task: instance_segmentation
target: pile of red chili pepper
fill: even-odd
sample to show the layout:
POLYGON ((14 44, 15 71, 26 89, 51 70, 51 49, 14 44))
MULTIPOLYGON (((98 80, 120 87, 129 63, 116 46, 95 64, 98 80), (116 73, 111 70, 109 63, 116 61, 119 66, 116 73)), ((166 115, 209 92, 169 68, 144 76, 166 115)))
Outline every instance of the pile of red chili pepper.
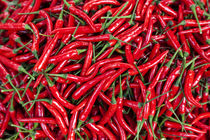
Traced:
POLYGON ((22 139, 79 140, 89 139, 98 140, 118 140, 134 139, 139 140, 143 139, 152 140, 164 139, 183 140, 205 140, 210 138, 210 98, 209 93, 210 83, 210 0, 205 0, 0 0, 0 139, 22 139))

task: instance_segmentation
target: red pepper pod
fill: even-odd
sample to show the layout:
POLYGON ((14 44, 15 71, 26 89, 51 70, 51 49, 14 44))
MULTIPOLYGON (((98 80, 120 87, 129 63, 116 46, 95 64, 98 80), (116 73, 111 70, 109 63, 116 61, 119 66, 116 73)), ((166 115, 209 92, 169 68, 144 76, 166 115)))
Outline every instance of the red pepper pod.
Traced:
MULTIPOLYGON (((168 51, 165 51, 159 55, 152 60, 146 63, 139 66, 138 67, 139 71, 142 72, 152 68, 152 67, 156 65, 167 55, 168 51)), ((138 71, 137 70, 133 71, 135 70, 129 70, 129 75, 134 75, 138 74, 138 71)))
POLYGON ((116 5, 120 5, 120 3, 116 0, 94 0, 90 1, 84 4, 83 9, 86 13, 90 13, 88 12, 90 11, 92 7, 105 4, 116 5))
POLYGON ((81 86, 72 94, 72 98, 75 100, 79 99, 82 95, 83 95, 91 88, 100 81, 106 77, 110 76, 116 72, 115 70, 110 70, 112 71, 109 71, 103 74, 98 76, 91 80, 85 83, 81 86))
POLYGON ((2 24, 1 22, 0 27, 0 29, 3 30, 19 31, 23 30, 27 30, 27 29, 31 30, 31 28, 28 24, 22 23, 6 23, 2 24))
POLYGON ((37 117, 39 118, 33 117, 35 118, 22 118, 17 120, 21 122, 32 123, 44 123, 53 124, 57 124, 57 121, 56 123, 55 119, 48 117, 37 117))
POLYGON ((193 83, 194 75, 194 71, 192 70, 188 70, 185 80, 184 90, 186 98, 186 99, 194 105, 201 108, 202 107, 200 103, 194 99, 193 95, 192 94, 192 88, 191 90, 193 83))
POLYGON ((41 102, 53 115, 55 118, 64 136, 65 135, 66 135, 68 131, 67 126, 66 128, 65 121, 64 122, 63 118, 59 112, 51 105, 45 102, 41 102))

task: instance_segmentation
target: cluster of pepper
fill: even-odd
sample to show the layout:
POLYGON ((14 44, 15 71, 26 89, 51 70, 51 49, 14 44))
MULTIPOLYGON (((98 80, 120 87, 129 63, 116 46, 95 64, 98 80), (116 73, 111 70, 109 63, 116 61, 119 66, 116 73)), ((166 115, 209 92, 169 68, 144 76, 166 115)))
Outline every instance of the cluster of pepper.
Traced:
POLYGON ((0 0, 0 90, 0 138, 6 139, 43 139, 48 138, 53 140, 66 139, 108 139, 112 140, 119 139, 123 140, 128 139, 177 139, 204 140, 210 138, 209 76, 210 78, 210 1, 204 0, 95 0, 0 0))

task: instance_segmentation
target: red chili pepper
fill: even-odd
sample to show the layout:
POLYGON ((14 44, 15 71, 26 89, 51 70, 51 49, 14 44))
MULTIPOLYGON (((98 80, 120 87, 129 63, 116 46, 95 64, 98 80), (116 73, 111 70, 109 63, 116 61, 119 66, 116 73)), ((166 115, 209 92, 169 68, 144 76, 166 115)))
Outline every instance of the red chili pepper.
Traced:
POLYGON ((94 104, 96 99, 101 91, 106 80, 106 79, 102 80, 97 86, 97 87, 93 93, 89 98, 88 102, 87 102, 83 111, 80 115, 79 118, 79 122, 82 121, 80 122, 84 122, 87 118, 94 104))
POLYGON ((31 50, 35 57, 38 58, 38 54, 37 54, 39 50, 39 42, 40 40, 39 31, 35 24, 34 25, 31 21, 29 24, 32 28, 32 29, 34 32, 33 40, 33 44, 31 48, 31 50))
POLYGON ((169 93, 167 93, 170 89, 171 86, 176 78, 179 74, 180 70, 180 66, 178 66, 175 70, 173 70, 172 74, 171 72, 163 88, 162 94, 163 92, 163 94, 166 93, 168 94, 166 95, 161 96, 158 102, 158 106, 159 108, 164 101, 167 96, 168 98, 169 93))
MULTIPOLYGON (((116 115, 115 115, 118 121, 123 128, 130 133, 130 134, 135 135, 135 133, 126 122, 123 117, 123 92, 121 87, 120 89, 120 93, 117 99, 117 106, 116 115)), ((120 86, 121 84, 121 75, 120 77, 120 86)))
POLYGON ((99 76, 98 76, 91 80, 87 82, 80 87, 72 94, 72 98, 75 100, 79 99, 83 94, 84 94, 98 82, 100 81, 105 77, 107 77, 113 74, 115 71, 111 70, 113 71, 109 71, 99 76))
POLYGON ((91 74, 97 66, 100 67, 107 63, 115 62, 119 62, 122 61, 122 57, 120 56, 116 56, 118 57, 109 58, 101 60, 92 65, 88 70, 86 74, 87 75, 91 74))
POLYGON ((17 63, 12 61, 9 59, 5 57, 0 55, 0 62, 4 64, 4 65, 13 69, 17 71, 23 72, 30 76, 33 80, 34 78, 34 77, 26 71, 22 65, 18 64, 17 63))
POLYGON ((117 5, 121 5, 120 4, 117 0, 107 0, 109 1, 105 0, 93 0, 84 4, 83 9, 86 13, 90 13, 88 12, 90 11, 92 7, 105 4, 117 5))
MULTIPOLYGON (((139 59, 145 51, 146 51, 147 47, 145 49, 145 45, 146 47, 149 43, 151 38, 153 27, 154 22, 152 18, 149 22, 148 28, 146 34, 145 40, 143 44, 142 45, 141 49, 138 54, 135 55, 139 56, 135 59, 139 59)), ((146 26, 145 28, 147 28, 146 26)))
MULTIPOLYGON (((117 29, 124 23, 126 19, 124 18, 120 19, 118 19, 113 22, 108 28, 109 29, 107 29, 109 33, 112 33, 117 29)), ((123 10, 126 9, 126 11, 120 16, 125 16, 129 15, 134 7, 134 2, 133 4, 132 0, 129 0, 129 1, 124 4, 126 5, 122 5, 124 6, 119 10, 123 10), (128 8, 126 7, 129 6, 128 8)), ((121 11, 118 11, 118 15, 119 13, 121 11)))
MULTIPOLYGON (((102 24, 96 24, 94 25, 96 30, 94 30, 88 26, 79 26, 77 30, 77 31, 76 35, 78 33, 82 34, 93 33, 100 32, 102 31, 101 26, 102 28, 102 24)), ((75 30, 77 27, 63 27, 65 28, 61 28, 53 30, 51 33, 52 34, 58 33, 63 34, 73 34, 75 30)))
POLYGON ((85 49, 74 49, 70 50, 64 53, 60 54, 50 57, 49 56, 48 63, 52 63, 55 64, 59 62, 64 61, 69 59, 73 59, 77 60, 81 59, 81 55, 79 55, 87 50, 85 49))
MULTIPOLYGON (((186 40, 185 35, 182 35, 181 33, 180 38, 181 42, 183 45, 183 52, 185 57, 189 56, 190 54, 190 50, 186 40)), ((180 22, 184 19, 183 14, 182 5, 179 5, 179 12, 178 21, 180 22)), ((184 30, 183 26, 180 26, 178 27, 179 31, 183 31, 184 30)))
POLYGON ((10 104, 7 109, 7 114, 6 112, 5 117, 1 126, 0 133, 0 137, 2 137, 7 127, 10 120, 10 114, 9 110, 10 108, 10 104))
POLYGON ((30 26, 28 24, 22 23, 7 23, 3 24, 0 24, 0 29, 5 30, 17 31, 26 30, 31 30, 30 26))
MULTIPOLYGON (((55 140, 55 138, 53 134, 48 126, 49 125, 47 125, 43 123, 40 124, 42 129, 46 136, 53 140, 55 140)), ((36 108, 37 115, 40 117, 43 117, 44 115, 44 109, 41 103, 39 102, 38 101, 36 108)))
POLYGON ((84 107, 85 107, 86 103, 87 103, 89 98, 86 98, 72 110, 71 113, 72 114, 80 110, 84 107))
POLYGON ((136 11, 136 16, 140 16, 141 14, 141 13, 143 6, 144 0, 140 0, 137 6, 136 11))
POLYGON ((32 123, 30 122, 35 123, 46 123, 53 124, 57 124, 57 121, 56 123, 55 119, 48 117, 41 117, 37 118, 22 118, 17 120, 21 122, 25 122, 30 123, 28 122, 32 123))
POLYGON ((200 69, 196 75, 194 79, 193 85, 191 86, 195 87, 199 82, 200 81, 202 76, 206 69, 208 69, 210 66, 210 64, 208 64, 204 66, 200 68, 200 69))
MULTIPOLYGON (((169 38, 172 44, 174 49, 177 50, 180 46, 179 41, 178 43, 177 37, 173 34, 174 33, 170 30, 166 32, 167 37, 169 38)), ((166 27, 166 23, 165 22, 159 14, 158 16, 157 16, 159 21, 160 21, 162 27, 165 28, 166 27)), ((183 55, 181 50, 182 50, 181 48, 179 52, 182 57, 183 55)))
POLYGON ((116 137, 112 134, 113 133, 108 130, 108 129, 101 125, 97 125, 97 129, 98 128, 104 133, 105 133, 106 136, 111 140, 116 140, 116 137))
MULTIPOLYGON (((169 121, 167 121, 164 123, 166 127, 175 128, 180 129, 183 127, 178 123, 173 122, 169 121)), ((203 131, 191 126, 184 125, 184 129, 194 132, 199 133, 205 133, 207 132, 203 131)))
POLYGON ((69 65, 65 67, 62 69, 62 73, 65 73, 73 71, 78 70, 81 68, 82 68, 82 64, 71 64, 73 65, 69 65))
POLYGON ((48 101, 49 100, 44 100, 46 101, 51 105, 58 110, 58 111, 62 116, 64 120, 65 121, 67 126, 69 126, 69 122, 67 113, 65 109, 62 105, 61 103, 54 99, 50 100, 48 101))
MULTIPOLYGON (((162 53, 158 56, 152 60, 146 63, 139 66, 138 67, 139 71, 142 72, 151 68, 157 64, 167 55, 168 51, 166 51, 162 53)), ((133 71, 134 70, 129 70, 129 75, 134 75, 138 74, 138 71, 137 70, 133 71)))
POLYGON ((49 85, 49 87, 51 91, 53 96, 65 107, 69 109, 73 109, 74 107, 74 105, 65 100, 60 94, 56 86, 55 87, 55 83, 54 85, 51 80, 50 80, 48 76, 46 76, 46 79, 49 85))
POLYGON ((64 100, 65 99, 68 98, 69 94, 76 88, 76 84, 74 83, 72 83, 72 84, 68 86, 68 87, 65 91, 63 95, 64 100))
POLYGON ((208 112, 204 112, 206 113, 203 113, 198 116, 193 120, 192 124, 194 124, 200 120, 202 119, 209 118, 210 117, 210 113, 208 112))
POLYGON ((146 0, 146 3, 145 1, 142 9, 141 12, 141 17, 143 17, 146 12, 148 7, 152 2, 152 0, 146 0))
POLYGON ((122 140, 126 140, 127 138, 126 137, 126 133, 124 129, 123 129, 115 116, 113 118, 118 128, 120 135, 120 139, 122 140))
MULTIPOLYGON (((98 124, 103 125, 107 123, 109 121, 116 111, 117 107, 117 104, 114 93, 112 96, 112 98, 111 105, 109 107, 107 111, 103 116, 103 117, 99 122, 98 124)), ((116 85, 113 85, 113 89, 114 91, 114 86, 116 85)))
POLYGON ((58 34, 55 35, 55 36, 46 47, 46 52, 42 53, 42 54, 38 61, 34 67, 34 71, 37 72, 43 71, 41 70, 44 69, 45 66, 50 56, 52 51, 53 51, 54 48, 56 43, 57 43, 58 40, 60 35, 58 34))
MULTIPOLYGON (((195 28, 191 29, 178 32, 180 33, 178 34, 188 34, 195 33, 199 33, 200 29, 199 31, 199 28, 195 28)), ((201 27, 201 31, 208 31, 210 29, 209 25, 208 25, 201 27)))
POLYGON ((96 134, 98 134, 100 136, 104 136, 104 133, 100 131, 100 130, 95 123, 87 123, 86 125, 88 129, 90 129, 92 131, 96 132, 96 134))
POLYGON ((75 130, 73 129, 76 129, 77 121, 79 112, 78 114, 78 111, 74 113, 73 114, 71 117, 69 125, 70 123, 70 126, 68 132, 68 138, 66 139, 73 140, 75 139, 75 130))
POLYGON ((91 19, 93 22, 97 19, 103 15, 112 8, 109 6, 104 6, 104 7, 97 11, 91 18, 91 19))
POLYGON ((102 35, 88 37, 81 37, 76 40, 83 41, 95 42, 104 41, 108 41, 112 39, 112 35, 110 34, 106 34, 102 35))
POLYGON ((194 76, 195 75, 193 69, 194 66, 193 63, 190 69, 191 70, 188 70, 185 80, 184 89, 185 96, 187 100, 188 101, 194 105, 198 107, 202 107, 200 103, 194 99, 193 95, 192 94, 192 90, 191 92, 192 88, 191 90, 193 84, 194 76))
POLYGON ((187 38, 189 42, 195 51, 202 57, 209 62, 210 62, 210 58, 207 56, 206 56, 205 52, 201 49, 199 45, 195 39, 192 34, 187 34, 187 38))
POLYGON ((173 16, 173 17, 177 17, 178 16, 177 13, 178 12, 176 12, 171 8, 168 6, 163 3, 165 2, 157 2, 158 9, 159 7, 160 9, 161 10, 167 14, 173 16))
POLYGON ((81 17, 82 18, 89 24, 93 31, 96 31, 97 30, 93 22, 88 15, 79 9, 78 9, 74 6, 70 4, 65 0, 64 2, 67 6, 69 8, 70 12, 81 17))
POLYGON ((165 137, 168 138, 182 137, 186 137, 189 138, 187 137, 192 138, 196 138, 199 136, 197 135, 183 132, 174 132, 168 131, 164 131, 162 132, 165 137))
POLYGON ((66 135, 68 130, 67 129, 67 128, 63 119, 59 112, 51 105, 45 102, 42 102, 43 105, 52 113, 56 120, 64 136, 65 135, 66 135))
POLYGON ((152 25, 154 24, 150 21, 153 21, 152 16, 153 11, 155 7, 155 5, 154 4, 150 4, 148 7, 145 17, 144 22, 143 30, 146 30, 148 26, 152 24, 152 25))

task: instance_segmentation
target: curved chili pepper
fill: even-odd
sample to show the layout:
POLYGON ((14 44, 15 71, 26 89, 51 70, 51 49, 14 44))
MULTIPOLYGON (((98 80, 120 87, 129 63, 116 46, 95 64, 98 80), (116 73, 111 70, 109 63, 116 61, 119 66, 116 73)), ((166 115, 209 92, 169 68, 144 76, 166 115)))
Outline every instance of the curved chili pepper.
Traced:
POLYGON ((63 134, 66 135, 68 130, 67 129, 67 128, 63 119, 59 112, 51 105, 45 102, 41 102, 53 115, 55 118, 63 134))
MULTIPOLYGON (((111 118, 113 116, 117 109, 117 103, 115 97, 115 96, 113 93, 112 96, 111 104, 108 109, 106 113, 104 114, 102 119, 100 120, 98 124, 103 125, 107 123, 111 118)), ((113 89, 114 91, 114 86, 116 85, 113 85, 113 89)))
POLYGON ((198 107, 202 107, 200 103, 194 99, 194 98, 191 91, 193 89, 191 89, 193 84, 194 74, 193 67, 193 63, 190 70, 188 70, 185 80, 184 89, 184 91, 186 99, 194 105, 198 107))
MULTIPOLYGON (((170 89, 171 86, 176 78, 179 74, 180 70, 180 66, 179 66, 174 70, 173 70, 172 74, 171 72, 164 86, 162 93, 165 93, 170 94, 168 93, 167 93, 170 89)), ((164 96, 161 96, 158 102, 158 106, 159 108, 164 101, 166 97, 166 95, 162 95, 164 96)))
POLYGON ((93 22, 101 16, 105 14, 105 13, 111 9, 111 7, 109 6, 104 6, 104 7, 97 11, 91 18, 91 19, 93 22))
POLYGON ((118 121, 115 116, 113 118, 119 130, 120 135, 120 139, 122 140, 126 140, 127 139, 126 136, 125 130, 123 129, 118 121))
POLYGON ((56 56, 49 57, 48 61, 47 62, 55 64, 58 62, 63 61, 70 59, 74 59, 76 60, 81 59, 81 55, 79 55, 87 50, 85 49, 73 49, 71 50, 70 50, 64 53, 56 55, 56 56))
POLYGON ((196 75, 194 79, 194 82, 192 86, 195 87, 199 82, 202 76, 206 69, 210 67, 210 64, 208 64, 202 67, 201 68, 196 75))
MULTIPOLYGON (((166 51, 162 53, 152 60, 146 63, 139 66, 138 67, 139 71, 142 72, 151 68, 157 64, 167 55, 168 51, 166 51)), ((138 74, 138 71, 137 70, 133 71, 134 70, 129 70, 129 75, 134 75, 138 74)))
POLYGON ((108 129, 101 125, 96 125, 98 129, 99 128, 103 133, 105 133, 106 136, 111 140, 116 140, 115 136, 111 133, 108 129))
POLYGON ((40 41, 39 31, 35 24, 34 25, 31 21, 29 24, 32 28, 32 29, 34 32, 33 40, 33 44, 31 48, 31 50, 35 57, 38 58, 38 54, 37 54, 39 50, 39 39, 40 41))
POLYGON ((36 72, 40 72, 43 68, 44 69, 45 66, 50 56, 52 51, 53 51, 54 48, 56 43, 57 43, 58 40, 60 35, 58 34, 56 34, 52 40, 50 42, 45 48, 46 52, 42 53, 42 54, 38 61, 34 67, 34 71, 36 72))
POLYGON ((60 94, 57 88, 49 78, 50 77, 46 76, 46 79, 49 85, 49 87, 51 91, 53 96, 65 107, 69 109, 73 109, 74 107, 74 105, 65 100, 60 94))
POLYGON ((89 43, 88 48, 88 49, 85 60, 82 70, 80 75, 83 76, 85 75, 88 69, 91 65, 92 62, 91 61, 93 54, 93 48, 92 43, 89 43))
POLYGON ((173 17, 177 17, 178 16, 176 12, 171 8, 168 6, 164 4, 162 3, 164 2, 157 2, 158 9, 159 7, 160 9, 161 10, 167 14, 173 16, 173 17))
POLYGON ((81 86, 72 94, 72 98, 75 100, 79 99, 83 94, 84 94, 98 82, 102 80, 104 77, 107 77, 113 74, 114 73, 116 72, 113 70, 111 71, 109 71, 99 76, 98 76, 91 80, 87 82, 81 86))
MULTIPOLYGON (((118 19, 113 22, 108 28, 109 29, 107 29, 109 33, 112 33, 117 29, 124 23, 126 19, 124 18, 120 19, 118 19)), ((129 15, 134 7, 134 2, 133 4, 132 0, 129 0, 126 4, 125 2, 125 6, 124 4, 121 10, 120 8, 121 11, 125 9, 126 9, 127 6, 129 6, 127 9, 121 16, 125 16, 129 15)), ((119 12, 116 14, 119 14, 120 10, 119 12)))
POLYGON ((90 9, 95 6, 106 4, 116 5, 120 5, 120 3, 116 0, 93 0, 84 4, 83 9, 86 13, 89 13, 90 9))
MULTIPOLYGON (((42 129, 46 136, 53 140, 55 140, 55 138, 49 127, 45 124, 43 123, 39 124, 41 125, 42 129)), ((36 108, 37 115, 40 117, 43 117, 44 115, 44 109, 41 103, 39 102, 38 101, 36 108)))
POLYGON ((85 107, 86 103, 87 103, 89 98, 86 98, 72 110, 71 113, 72 114, 80 110, 84 107, 85 107))
POLYGON ((18 64, 15 62, 5 57, 0 55, 0 62, 4 64, 4 65, 9 67, 17 71, 23 72, 30 76, 34 81, 34 77, 26 71, 24 67, 22 65, 18 64))
POLYGON ((70 11, 70 12, 83 18, 90 26, 94 32, 97 30, 93 22, 88 15, 79 9, 78 9, 74 6, 70 4, 65 0, 64 1, 64 2, 67 6, 70 11))
MULTIPOLYGON (((123 117, 123 97, 122 88, 120 88, 120 93, 117 99, 117 106, 116 115, 115 115, 118 121, 123 128, 130 133, 130 134, 135 135, 135 133, 126 122, 123 117)), ((120 86, 121 84, 121 75, 120 77, 120 86)))
POLYGON ((61 114, 63 118, 66 123, 67 126, 69 126, 69 122, 67 113, 65 109, 61 104, 61 102, 60 104, 57 100, 53 99, 51 100, 49 100, 48 103, 58 110, 59 113, 60 111, 60 115, 61 114))
POLYGON ((65 67, 62 69, 62 73, 65 73, 77 70, 81 68, 82 68, 82 64, 71 64, 73 65, 69 65, 65 67))
POLYGON ((200 120, 202 119, 209 118, 210 117, 210 113, 208 112, 204 112, 206 113, 203 113, 198 116, 193 120, 192 124, 194 124, 200 120))
MULTIPOLYGON (((172 44, 174 49, 177 50, 180 46, 179 41, 178 43, 177 37, 173 34, 171 30, 170 30, 166 32, 167 37, 169 38, 172 44)), ((162 27, 165 28, 166 27, 166 23, 165 22, 159 14, 158 16, 157 16, 159 21, 160 21, 162 27)), ((182 50, 181 48, 179 51, 179 53, 182 57, 183 55, 181 50, 182 50)))
POLYGON ((101 91, 106 80, 105 78, 104 80, 103 80, 99 83, 97 87, 93 93, 89 98, 89 101, 87 102, 83 111, 80 115, 79 118, 79 124, 81 120, 82 123, 83 122, 86 120, 93 106, 93 103, 94 105, 96 99, 101 91))
POLYGON ((0 133, 0 137, 2 137, 7 127, 10 120, 10 114, 9 109, 10 107, 7 108, 7 114, 6 112, 5 117, 1 126, 0 133))
MULTIPOLYGON (((166 127, 177 128, 177 129, 181 129, 183 127, 178 123, 173 122, 169 121, 167 121, 164 123, 166 127)), ((192 131, 198 133, 205 133, 207 132, 198 129, 191 126, 192 127, 185 125, 184 124, 184 129, 192 131)))
POLYGON ((103 73, 108 70, 110 69, 117 68, 121 68, 122 67, 127 69, 131 68, 130 69, 136 70, 135 66, 134 66, 130 64, 119 62, 111 62, 109 63, 104 65, 100 70, 101 73, 103 73))
POLYGON ((69 122, 70 126, 68 132, 68 138, 66 139, 74 140, 75 138, 75 131, 74 130, 76 127, 78 116, 78 115, 79 114, 77 110, 75 113, 73 113, 72 117, 71 115, 70 124, 69 122))

